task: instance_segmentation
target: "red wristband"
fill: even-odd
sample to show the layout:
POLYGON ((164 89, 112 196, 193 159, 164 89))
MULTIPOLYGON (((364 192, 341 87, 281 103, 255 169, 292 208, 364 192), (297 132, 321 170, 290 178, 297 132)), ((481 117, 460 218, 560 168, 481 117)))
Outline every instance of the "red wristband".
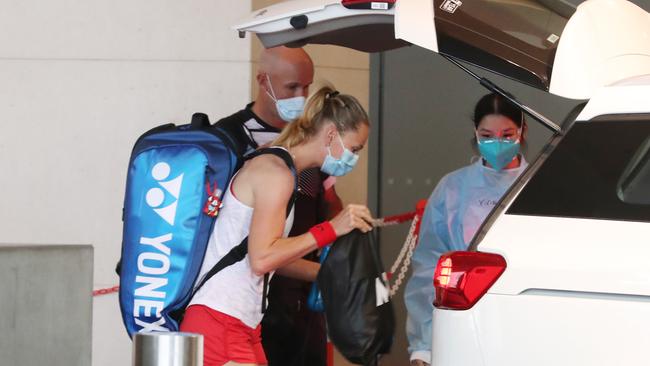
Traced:
POLYGON ((313 235, 316 240, 318 248, 322 248, 330 244, 336 240, 337 236, 335 231, 332 225, 328 220, 324 222, 316 225, 309 229, 309 232, 313 235))

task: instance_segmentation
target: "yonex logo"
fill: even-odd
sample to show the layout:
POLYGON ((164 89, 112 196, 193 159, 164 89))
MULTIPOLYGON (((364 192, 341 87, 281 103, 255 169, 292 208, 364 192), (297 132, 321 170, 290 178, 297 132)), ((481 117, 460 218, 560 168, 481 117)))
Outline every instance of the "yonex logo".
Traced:
POLYGON ((151 172, 152 177, 156 180, 161 188, 157 187, 151 188, 146 194, 146 203, 162 218, 168 223, 173 226, 174 224, 179 196, 181 189, 183 178, 183 174, 169 180, 165 180, 170 176, 171 168, 169 164, 165 162, 158 162, 153 168, 151 172), (165 202, 165 191, 174 197, 174 201, 168 205, 163 207, 159 207, 165 202))

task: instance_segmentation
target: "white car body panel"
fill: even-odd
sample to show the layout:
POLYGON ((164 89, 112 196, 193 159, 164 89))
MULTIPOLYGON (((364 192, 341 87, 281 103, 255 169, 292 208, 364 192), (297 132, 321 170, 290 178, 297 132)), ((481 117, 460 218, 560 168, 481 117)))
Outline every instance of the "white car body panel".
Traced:
POLYGON ((386 16, 392 23, 395 11, 394 7, 386 10, 380 9, 349 9, 343 6, 340 0, 294 0, 280 2, 254 12, 247 18, 231 27, 240 32, 249 32, 261 35, 265 34, 290 31, 294 29, 290 22, 292 17, 303 15, 307 16, 309 20, 309 26, 330 21, 335 21, 351 17, 361 17, 365 15, 375 16, 380 15, 386 16))
POLYGON ((650 223, 639 222, 511 215, 507 214, 502 216, 495 222, 478 247, 481 252, 490 252, 502 255, 508 264, 507 270, 488 292, 495 294, 517 295, 529 290, 542 289, 564 291, 578 291, 590 293, 627 294, 647 296, 650 302, 650 223))
POLYGON ((590 0, 579 5, 575 13, 570 19, 563 31, 554 61, 549 92, 563 97, 575 99, 590 99, 598 87, 610 85, 615 82, 632 76, 650 74, 650 14, 629 1, 619 0, 590 0))
POLYGON ((562 292, 533 292, 516 296, 487 294, 472 308, 464 311, 434 310, 432 366, 507 366, 512 365, 547 366, 650 365, 650 353, 646 350, 650 341, 650 300, 643 298, 610 296, 595 294, 588 296, 562 292))
POLYGON ((243 31, 253 31, 256 33, 267 33, 290 29, 292 27, 289 22, 290 18, 297 15, 309 15, 311 22, 316 22, 344 16, 351 12, 342 6, 340 1, 336 0, 292 0, 278 3, 259 10, 251 14, 248 18, 244 19, 232 28, 243 31))
POLYGON ((395 37, 406 41, 432 51, 438 52, 438 48, 434 20, 434 13, 433 2, 430 0, 410 0, 406 1, 397 1, 395 13, 395 37))
POLYGON ((578 120, 589 120, 599 115, 612 114, 648 113, 650 104, 650 75, 627 80, 623 83, 618 83, 609 87, 596 90, 590 101, 578 116, 578 120))

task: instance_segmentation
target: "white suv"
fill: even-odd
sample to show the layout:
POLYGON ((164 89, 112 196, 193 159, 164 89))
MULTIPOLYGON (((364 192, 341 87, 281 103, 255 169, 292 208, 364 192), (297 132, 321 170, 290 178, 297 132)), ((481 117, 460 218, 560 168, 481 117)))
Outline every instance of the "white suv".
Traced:
MULTIPOLYGON (((556 132, 543 151, 498 204, 475 237, 468 251, 447 253, 441 257, 434 277, 436 310, 433 315, 432 365, 650 365, 650 152, 650 14, 626 0, 588 0, 576 8, 564 0, 292 0, 256 12, 235 29, 256 34, 266 46, 326 43, 372 52, 415 44, 456 60, 461 60, 563 97, 586 100, 561 126, 542 121, 556 132)), ((480 83, 493 88, 487 80, 480 83)))
POLYGON ((589 101, 575 121, 568 120, 563 136, 555 136, 542 153, 507 194, 476 236, 468 251, 447 253, 439 260, 434 279, 436 297, 433 318, 432 365, 650 365, 650 229, 650 76, 645 76, 602 89, 589 101), (626 109, 611 108, 614 104, 628 104, 626 109))

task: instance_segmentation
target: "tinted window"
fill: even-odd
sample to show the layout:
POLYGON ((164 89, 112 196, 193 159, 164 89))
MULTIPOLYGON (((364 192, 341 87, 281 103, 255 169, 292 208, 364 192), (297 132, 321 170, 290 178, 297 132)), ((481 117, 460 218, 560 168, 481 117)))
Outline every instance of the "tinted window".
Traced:
POLYGON ((439 49, 441 53, 453 56, 474 64, 548 91, 554 55, 563 30, 569 18, 575 11, 575 7, 562 0, 516 0, 504 1, 482 0, 461 1, 453 0, 434 0, 435 20, 439 49))
POLYGON ((531 179, 507 211, 511 214, 605 219, 639 221, 650 221, 650 206, 646 205, 649 193, 649 163, 648 140, 650 136, 650 118, 645 117, 636 119, 577 122, 531 179))
POLYGON ((618 196, 623 202, 633 204, 650 204, 650 138, 647 138, 644 142, 628 165, 619 181, 618 190, 618 196))

